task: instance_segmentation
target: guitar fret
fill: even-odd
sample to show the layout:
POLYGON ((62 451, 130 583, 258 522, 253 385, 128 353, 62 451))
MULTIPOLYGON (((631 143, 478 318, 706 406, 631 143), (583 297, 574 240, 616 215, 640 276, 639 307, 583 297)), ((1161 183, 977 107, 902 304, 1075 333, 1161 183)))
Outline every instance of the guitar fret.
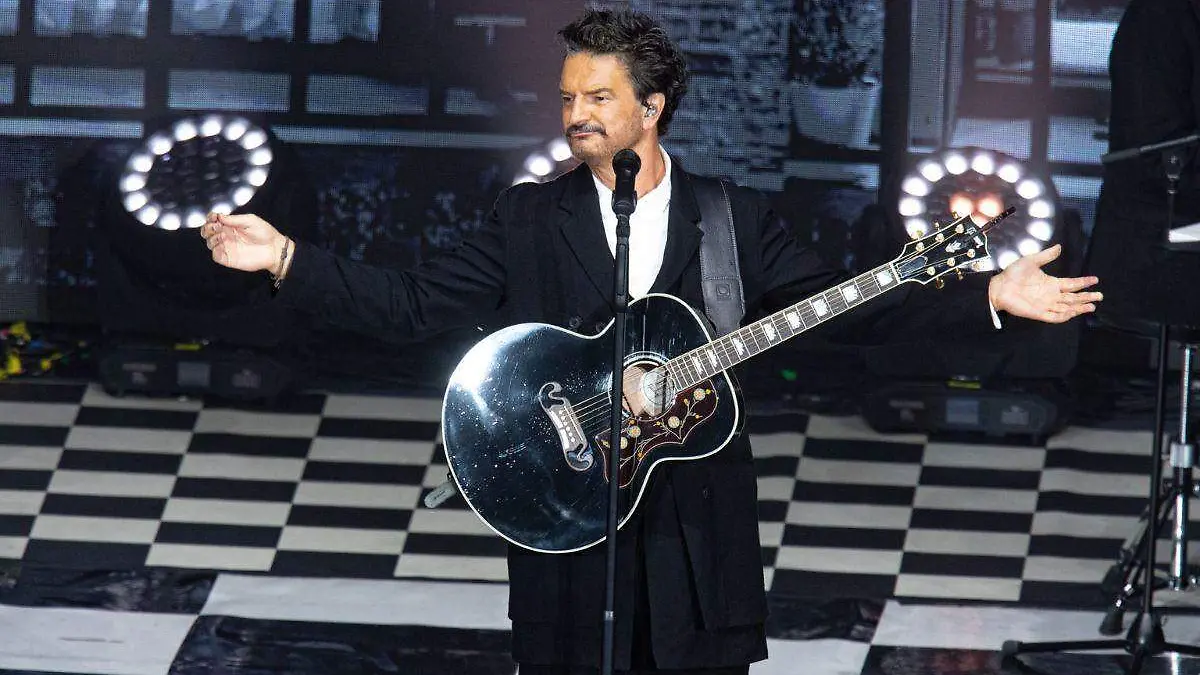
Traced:
POLYGON ((769 321, 764 322, 763 327, 764 332, 767 338, 771 342, 776 342, 778 334, 773 322, 769 321))
POLYGON ((806 329, 807 328, 818 324, 820 320, 811 302, 805 301, 807 302, 802 303, 799 311, 800 317, 803 321, 806 329))
POLYGON ((836 290, 831 290, 821 294, 828 304, 831 312, 834 316, 840 314, 848 308, 841 293, 836 290))
POLYGON ((745 344, 741 339, 737 337, 733 337, 731 341, 738 357, 741 357, 745 355, 747 350, 745 344))
POLYGON ((822 295, 812 300, 810 303, 813 308, 819 322, 820 321, 827 317, 831 312, 829 304, 822 295))
POLYGON ((899 285, 901 280, 893 261, 862 274, 719 338, 672 360, 667 382, 675 392, 711 377, 728 368, 845 312, 899 285))
POLYGON ((843 299, 846 303, 847 307, 851 307, 861 299, 862 295, 855 282, 838 288, 843 299))

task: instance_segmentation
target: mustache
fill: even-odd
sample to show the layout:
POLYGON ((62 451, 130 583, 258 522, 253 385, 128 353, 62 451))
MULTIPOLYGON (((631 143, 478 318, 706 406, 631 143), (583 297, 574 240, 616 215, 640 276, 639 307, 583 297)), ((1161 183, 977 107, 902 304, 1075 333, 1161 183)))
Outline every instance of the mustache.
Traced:
POLYGON ((598 133, 604 136, 605 132, 604 129, 601 125, 586 123, 571 125, 565 131, 565 135, 570 136, 581 133, 598 133))

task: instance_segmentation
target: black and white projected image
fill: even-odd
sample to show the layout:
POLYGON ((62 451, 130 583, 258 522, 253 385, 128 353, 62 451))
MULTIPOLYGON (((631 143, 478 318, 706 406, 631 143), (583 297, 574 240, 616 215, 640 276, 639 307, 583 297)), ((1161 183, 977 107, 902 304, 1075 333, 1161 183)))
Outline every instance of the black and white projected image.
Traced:
MULTIPOLYGON (((0 31, 17 45, 79 36, 97 52, 50 62, 21 60, 21 48, 0 56, 0 136, 37 145, 28 152, 78 155, 91 144, 125 143, 143 133, 142 120, 197 111, 262 115, 315 171, 312 179, 322 203, 321 230, 331 248, 367 259, 417 260, 468 235, 475 217, 519 171, 526 154, 561 134, 555 92, 562 54, 553 34, 584 6, 583 0, 396 0, 311 0, 307 22, 298 21, 296 0, 20 0, 0 0, 0 31), (104 37, 141 39, 156 56, 143 64, 109 63, 104 37), (180 61, 173 46, 188 39, 190 61, 180 61), (169 23, 165 36, 147 32, 169 23), (32 7, 33 17, 19 16, 22 7, 32 7)), ((905 171, 905 167, 881 167, 882 38, 892 0, 601 0, 601 5, 642 10, 658 19, 685 51, 693 79, 663 144, 690 170, 765 190, 800 238, 841 264, 855 265, 860 216, 877 200, 883 171, 905 171)), ((912 64, 907 88, 910 112, 909 153, 913 159, 948 146, 976 146, 1047 164, 1064 207, 1079 210, 1089 225, 1099 187, 1099 158, 1107 149, 1107 52, 1126 0, 1053 0, 1049 17, 1037 16, 1035 0, 912 0, 912 64), (1034 91, 1037 22, 1045 22, 1052 83, 1048 97, 1034 91), (1030 156, 1043 126, 1045 158, 1030 156)), ((33 223, 23 197, 6 199, 0 221, 3 261, 15 261, 33 223)), ((11 195, 39 191, 26 178, 71 163, 48 155, 34 174, 13 154, 0 156, 0 193, 11 195)), ((28 274, 61 284, 86 278, 85 270, 23 265, 28 274)), ((77 266, 87 258, 73 257, 60 265, 77 266)))
POLYGON ((316 43, 327 43, 347 39, 375 42, 379 40, 381 0, 312 0, 312 11, 310 41, 316 43))
MULTIPOLYGON (((79 34, 104 35, 124 35, 145 38, 147 27, 148 0, 36 0, 34 14, 35 31, 40 35, 53 36, 66 36, 79 34)), ((8 13, 0 14, 0 20, 8 13)))
POLYGON ((18 28, 18 18, 19 4, 20 0, 0 0, 0 35, 12 35, 16 33, 18 28))
POLYGON ((251 38, 274 38, 290 40, 293 35, 295 0, 173 0, 172 33, 183 35, 233 35, 251 38))
POLYGON ((358 259, 405 268, 459 243, 480 225, 501 190, 510 185, 528 150, 560 134, 555 93, 561 54, 553 33, 583 6, 573 2, 498 5, 487 0, 382 3, 378 0, 315 0, 304 5, 309 21, 298 22, 296 0, 33 0, 0 0, 0 31, 18 48, 0 53, 0 289, 0 320, 88 320, 96 305, 85 300, 71 305, 85 315, 47 314, 46 294, 84 294, 97 286, 97 259, 90 247, 107 222, 100 200, 116 167, 157 120, 192 114, 247 115, 265 121, 295 152, 295 165, 304 170, 317 203, 317 244, 358 259), (115 40, 131 38, 149 58, 131 62, 115 40), (73 38, 81 38, 73 50, 60 47, 73 38))

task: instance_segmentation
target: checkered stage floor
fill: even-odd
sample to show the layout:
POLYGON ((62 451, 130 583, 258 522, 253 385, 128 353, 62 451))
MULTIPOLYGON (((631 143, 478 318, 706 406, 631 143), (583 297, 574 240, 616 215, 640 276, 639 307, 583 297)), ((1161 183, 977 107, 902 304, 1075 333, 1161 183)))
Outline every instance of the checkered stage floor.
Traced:
MULTIPOLYGON (((305 394, 270 410, 213 406, 190 400, 113 399, 92 384, 11 383, 0 386, 0 556, 27 565, 92 569, 193 568, 290 576, 504 581, 504 547, 456 497, 437 510, 424 509, 419 499, 447 475, 437 444, 440 400, 305 394)), ((1044 606, 1101 607, 1098 583, 1145 505, 1150 433, 1069 428, 1041 447, 946 442, 919 436, 885 436, 872 432, 858 417, 753 417, 750 426, 758 465, 765 576, 774 597, 849 598, 980 601, 1044 606)))

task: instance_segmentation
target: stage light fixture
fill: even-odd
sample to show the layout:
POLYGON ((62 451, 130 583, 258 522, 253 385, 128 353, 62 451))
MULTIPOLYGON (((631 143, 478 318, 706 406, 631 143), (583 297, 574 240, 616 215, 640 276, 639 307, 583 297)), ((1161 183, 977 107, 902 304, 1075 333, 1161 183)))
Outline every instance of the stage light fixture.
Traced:
POLYGON ((524 183, 544 183, 578 166, 579 162, 573 157, 568 142, 563 138, 555 138, 544 145, 536 147, 528 152, 514 180, 513 185, 524 183))
POLYGON ((948 223, 957 216, 970 215, 975 222, 982 224, 1010 207, 1016 207, 1017 213, 988 236, 993 257, 974 264, 976 271, 1004 268, 1021 257, 1036 253, 1052 243, 1056 236, 1056 218, 1059 200, 1053 183, 1013 157, 997 151, 973 147, 944 149, 917 160, 901 184, 901 196, 897 207, 908 235, 914 239, 927 235, 934 222, 948 223))
POLYGON ((102 327, 110 334, 150 336, 248 346, 273 346, 292 330, 291 319, 269 302, 272 289, 268 275, 249 275, 217 266, 196 229, 205 224, 207 213, 256 213, 296 240, 315 239, 316 196, 293 149, 274 136, 264 122, 239 114, 195 113, 148 121, 144 137, 124 155, 106 167, 107 186, 103 196, 99 284, 102 327))
POLYGON ((166 230, 190 229, 204 225, 206 212, 230 213, 249 203, 269 179, 276 153, 272 150, 272 138, 267 131, 242 116, 213 115, 179 118, 165 128, 152 132, 139 148, 130 155, 118 180, 121 201, 125 210, 143 225, 166 230))

